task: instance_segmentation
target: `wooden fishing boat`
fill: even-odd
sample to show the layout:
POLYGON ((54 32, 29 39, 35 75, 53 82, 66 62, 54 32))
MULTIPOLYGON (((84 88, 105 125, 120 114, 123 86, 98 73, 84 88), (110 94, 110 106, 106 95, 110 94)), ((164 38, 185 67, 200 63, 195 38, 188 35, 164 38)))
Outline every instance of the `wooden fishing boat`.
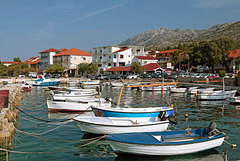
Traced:
POLYGON ((173 115, 174 111, 172 107, 156 107, 138 108, 126 108, 122 107, 112 108, 108 108, 96 106, 93 106, 91 107, 95 115, 95 116, 112 117, 158 117, 159 113, 162 112, 163 112, 165 117, 170 117, 173 115))
POLYGON ((123 83, 124 82, 112 82, 109 84, 113 87, 122 87, 123 83))
POLYGON ((204 92, 207 93, 211 92, 215 89, 213 88, 206 88, 198 89, 197 87, 195 88, 190 88, 187 90, 187 94, 196 94, 199 90, 199 92, 204 93, 204 92))
POLYGON ((236 96, 234 97, 230 97, 226 99, 227 101, 233 104, 240 104, 240 96, 236 96))
POLYGON ((78 116, 72 119, 78 123, 78 124, 81 130, 85 132, 97 134, 112 134, 119 133, 142 132, 146 132, 163 131, 167 130, 169 122, 168 120, 162 121, 157 117, 151 117, 135 118, 131 118, 111 117, 86 117, 78 116))
POLYGON ((111 107, 111 102, 109 101, 104 100, 100 99, 102 100, 88 101, 84 101, 72 102, 66 101, 68 102, 62 101, 57 101, 47 100, 47 104, 49 112, 81 112, 92 111, 91 106, 92 106, 111 107))
POLYGON ((80 97, 91 97, 97 94, 96 92, 91 92, 93 91, 88 92, 87 90, 87 92, 81 91, 68 91, 70 92, 66 92, 53 94, 53 100, 81 100, 80 97))
POLYGON ((144 91, 167 91, 175 87, 175 85, 161 85, 159 86, 141 86, 140 89, 144 91))
POLYGON ((100 84, 100 80, 87 80, 85 81, 80 81, 79 84, 82 85, 99 85, 100 84))
POLYGON ((187 88, 180 88, 174 87, 176 88, 171 88, 170 91, 172 93, 182 93, 186 92, 187 88))
POLYGON ((238 91, 236 90, 228 91, 224 91, 220 90, 219 91, 203 92, 197 92, 196 96, 198 100, 224 100, 230 97, 234 97, 236 92, 238 91))
POLYGON ((201 129, 191 130, 189 129, 178 131, 150 132, 142 133, 130 133, 114 134, 110 134, 105 137, 112 148, 115 152, 120 153, 127 153, 143 155, 161 155, 165 156, 180 155, 194 153, 214 148, 221 146, 224 140, 225 134, 219 131, 215 128, 214 124, 210 124, 208 129, 200 128, 201 129))

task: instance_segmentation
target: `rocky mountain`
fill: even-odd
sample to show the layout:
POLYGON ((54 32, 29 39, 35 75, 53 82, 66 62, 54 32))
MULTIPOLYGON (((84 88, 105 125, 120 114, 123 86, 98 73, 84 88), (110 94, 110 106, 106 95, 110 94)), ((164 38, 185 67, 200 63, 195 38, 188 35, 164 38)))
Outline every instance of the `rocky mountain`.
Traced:
POLYGON ((204 40, 209 40, 222 37, 228 37, 235 40, 239 42, 240 40, 240 21, 233 23, 218 24, 208 29, 199 30, 201 29, 191 29, 183 30, 179 28, 177 29, 159 28, 161 29, 146 31, 148 32, 141 33, 120 43, 119 45, 121 46, 134 45, 140 45, 145 46, 145 47, 150 49, 155 48, 160 48, 168 46, 175 46, 179 44, 179 42, 186 43, 190 42, 194 42, 204 40))

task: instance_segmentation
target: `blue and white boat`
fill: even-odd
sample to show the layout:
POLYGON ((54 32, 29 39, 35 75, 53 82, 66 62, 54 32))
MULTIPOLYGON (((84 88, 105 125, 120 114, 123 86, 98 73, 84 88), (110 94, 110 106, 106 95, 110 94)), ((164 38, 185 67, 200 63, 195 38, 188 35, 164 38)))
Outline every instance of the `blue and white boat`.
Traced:
POLYGON ((33 84, 31 85, 36 86, 51 86, 58 85, 61 81, 57 79, 55 79, 45 78, 44 76, 40 76, 39 79, 35 80, 33 84))
POLYGON ((188 129, 181 131, 171 131, 157 132, 135 133, 109 134, 105 138, 108 142, 114 151, 118 153, 127 153, 143 155, 156 155, 165 156, 180 155, 194 153, 198 152, 203 151, 221 146, 224 140, 225 134, 221 132, 214 128, 214 124, 210 124, 209 129, 200 129, 192 130, 188 129))
POLYGON ((161 115, 164 115, 165 118, 171 117, 173 115, 174 111, 175 110, 171 107, 157 107, 139 108, 125 108, 121 107, 113 108, 107 108, 95 106, 93 106, 91 107, 95 115, 95 116, 110 117, 158 117, 160 112, 162 112, 161 115))

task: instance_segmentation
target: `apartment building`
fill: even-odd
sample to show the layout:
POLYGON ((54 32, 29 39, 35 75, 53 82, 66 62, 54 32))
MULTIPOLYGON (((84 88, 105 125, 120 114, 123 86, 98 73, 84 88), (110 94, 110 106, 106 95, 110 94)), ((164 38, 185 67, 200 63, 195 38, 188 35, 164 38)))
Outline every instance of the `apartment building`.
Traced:
POLYGON ((63 50, 57 54, 53 56, 53 63, 57 63, 61 65, 67 73, 71 74, 72 76, 76 76, 78 72, 78 70, 77 65, 81 63, 85 63, 89 64, 92 63, 92 54, 89 53, 82 50, 75 48, 74 48, 67 50, 68 49, 63 50))
POLYGON ((52 48, 39 52, 41 54, 40 58, 41 57, 40 69, 43 70, 45 70, 48 66, 53 64, 53 56, 59 52, 59 50, 52 48))
POLYGON ((101 47, 97 47, 92 49, 93 58, 92 61, 98 64, 98 68, 100 73, 102 73, 108 69, 112 67, 118 67, 131 66, 132 60, 134 57, 135 56, 143 56, 145 55, 143 46, 105 46, 101 47))

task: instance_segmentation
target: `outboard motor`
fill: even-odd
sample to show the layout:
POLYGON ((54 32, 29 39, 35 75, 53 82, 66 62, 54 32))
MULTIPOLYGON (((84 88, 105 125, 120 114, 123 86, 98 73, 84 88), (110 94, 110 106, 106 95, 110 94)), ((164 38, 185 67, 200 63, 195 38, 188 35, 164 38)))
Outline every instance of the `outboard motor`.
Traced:
POLYGON ((167 118, 165 116, 165 111, 160 111, 158 117, 161 121, 165 121, 167 118))
POLYGON ((209 135, 211 136, 212 135, 216 135, 219 131, 216 129, 217 125, 215 122, 211 122, 209 125, 207 130, 209 135))

